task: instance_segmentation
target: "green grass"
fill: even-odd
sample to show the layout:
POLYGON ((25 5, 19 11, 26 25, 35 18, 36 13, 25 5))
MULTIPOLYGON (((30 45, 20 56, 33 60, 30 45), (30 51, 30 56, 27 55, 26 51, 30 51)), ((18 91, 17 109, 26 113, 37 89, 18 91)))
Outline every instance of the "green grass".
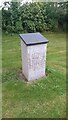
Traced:
POLYGON ((21 57, 20 40, 19 35, 15 34, 12 36, 3 34, 3 117, 7 118, 11 117, 12 118, 65 118, 66 116, 66 37, 65 33, 49 33, 43 32, 45 33, 41 33, 49 40, 47 51, 47 68, 46 66, 47 77, 38 80, 30 83, 26 83, 24 80, 20 80, 18 76, 21 70, 21 57))

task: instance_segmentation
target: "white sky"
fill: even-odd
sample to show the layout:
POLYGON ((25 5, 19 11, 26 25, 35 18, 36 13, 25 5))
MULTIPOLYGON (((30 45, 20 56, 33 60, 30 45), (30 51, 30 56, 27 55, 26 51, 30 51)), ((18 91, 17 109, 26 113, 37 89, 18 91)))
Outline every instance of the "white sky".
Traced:
MULTIPOLYGON (((19 1, 23 1, 24 3, 27 2, 31 2, 33 0, 13 0, 14 2, 19 1)), ((10 0, 0 0, 0 7, 4 2, 8 1, 12 1, 10 0)))
MULTIPOLYGON (((0 6, 2 6, 4 2, 8 1, 12 1, 10 0, 0 0, 0 6)), ((23 1, 23 3, 28 2, 32 2, 32 0, 13 0, 16 1, 23 1)), ((33 0, 36 2, 38 0, 33 0)), ((54 0, 57 2, 58 0, 54 0)), ((59 0, 59 1, 63 1, 63 0, 59 0)), ((64 0, 64 1, 68 1, 66 0, 64 0)), ((39 1, 41 2, 42 0, 39 1)), ((44 1, 45 1, 46 0, 44 0, 44 1)))
POLYGON ((6 1, 12 1, 10 0, 0 0, 0 4, 1 4, 6 1))
MULTIPOLYGON (((32 0, 13 0, 15 2, 19 1, 23 3, 21 4, 28 2, 32 2, 32 0)), ((4 2, 8 2, 13 1, 11 0, 0 0, 0 7, 1 5, 2 7, 4 2)))
POLYGON ((4 2, 8 1, 12 1, 10 0, 0 0, 0 7, 4 2))

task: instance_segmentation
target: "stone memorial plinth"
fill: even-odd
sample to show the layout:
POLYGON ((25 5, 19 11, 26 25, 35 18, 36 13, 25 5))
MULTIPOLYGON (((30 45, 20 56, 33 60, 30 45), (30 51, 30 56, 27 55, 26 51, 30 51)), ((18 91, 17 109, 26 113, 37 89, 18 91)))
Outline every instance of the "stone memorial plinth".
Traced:
POLYGON ((48 40, 39 33, 29 33, 27 34, 20 34, 21 42, 21 46, 22 60, 22 72, 28 81, 35 80, 45 76, 46 74, 45 70, 46 68, 46 53, 48 40))

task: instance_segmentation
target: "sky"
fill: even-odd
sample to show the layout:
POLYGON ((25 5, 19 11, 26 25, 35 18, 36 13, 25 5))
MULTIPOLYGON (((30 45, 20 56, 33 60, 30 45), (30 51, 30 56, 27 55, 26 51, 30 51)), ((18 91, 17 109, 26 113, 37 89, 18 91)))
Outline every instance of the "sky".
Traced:
MULTIPOLYGON (((0 7, 4 2, 8 1, 12 1, 10 0, 0 0, 0 7)), ((25 1, 23 2, 29 1, 33 1, 31 0, 13 0, 14 2, 19 1, 25 1)))
POLYGON ((12 1, 10 0, 0 0, 0 6, 4 4, 3 3, 7 1, 12 1))
MULTIPOLYGON (((3 3, 6 2, 10 1, 8 2, 13 1, 11 0, 0 0, 0 8, 2 6, 3 8, 3 3)), ((13 0, 15 2, 19 1, 23 3, 21 4, 28 2, 32 2, 32 0, 13 0)))
MULTIPOLYGON (((8 1, 12 1, 10 0, 0 0, 0 6, 2 6, 4 2, 8 1)), ((23 1, 24 4, 26 1, 29 2, 27 1, 31 2, 32 0, 12 0, 15 1, 23 1)), ((63 0, 62 0, 54 0, 56 1, 60 1, 58 2, 63 1, 63 0)), ((38 0, 34 0, 36 2, 38 0)), ((39 1, 41 2, 42 0, 39 1)), ((65 1, 66 1, 68 0, 64 0, 65 1)), ((44 1, 45 1, 46 0, 44 0, 44 1)))

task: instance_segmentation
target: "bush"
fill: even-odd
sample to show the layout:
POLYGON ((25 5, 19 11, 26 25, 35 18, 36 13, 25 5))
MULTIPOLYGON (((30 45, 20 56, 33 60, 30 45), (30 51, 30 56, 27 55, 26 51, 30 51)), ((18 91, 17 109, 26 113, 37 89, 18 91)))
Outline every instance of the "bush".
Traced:
POLYGON ((14 32, 18 33, 22 31, 25 32, 23 31, 28 32, 35 32, 39 31, 41 32, 45 30, 48 31, 57 31, 61 29, 61 30, 65 31, 66 29, 66 22, 68 19, 67 15, 66 8, 67 3, 66 2, 64 3, 51 3, 53 2, 45 3, 34 3, 28 4, 28 3, 21 6, 17 6, 19 5, 13 2, 12 3, 9 9, 8 10, 4 10, 3 8, 2 13, 2 22, 3 30, 5 30, 9 32, 14 32))
POLYGON ((26 20, 25 22, 24 20, 24 30, 26 30, 28 32, 36 32, 36 30, 34 22, 30 20, 26 20))
POLYGON ((22 21, 17 21, 19 22, 16 22, 15 32, 18 33, 19 33, 24 30, 23 29, 21 22, 22 21))

